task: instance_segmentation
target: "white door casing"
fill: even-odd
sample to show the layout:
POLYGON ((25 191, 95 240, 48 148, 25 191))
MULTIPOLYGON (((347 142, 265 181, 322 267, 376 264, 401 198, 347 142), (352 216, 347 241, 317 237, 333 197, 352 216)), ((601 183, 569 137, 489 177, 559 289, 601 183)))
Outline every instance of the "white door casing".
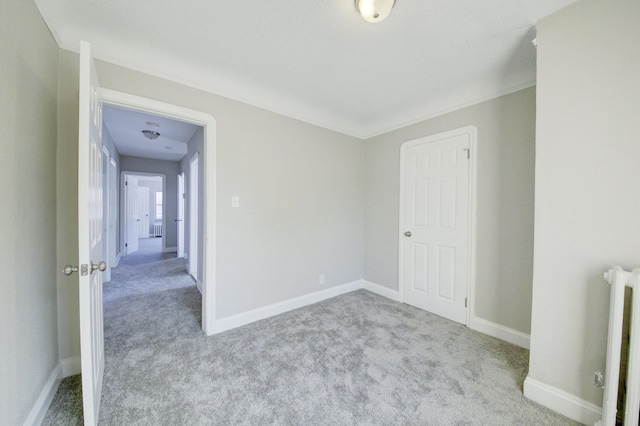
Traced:
POLYGON ((469 324, 469 314, 467 303, 474 274, 474 261, 473 241, 475 209, 475 149, 477 132, 474 126, 455 130, 407 142, 401 146, 400 231, 399 288, 401 301, 463 324, 469 324))
POLYGON ((79 271, 79 299, 82 385, 84 421, 85 425, 94 425, 98 422, 104 365, 103 309, 102 300, 102 275, 99 270, 93 271, 92 264, 98 264, 102 259, 102 143, 101 139, 102 117, 102 107, 99 98, 99 87, 96 70, 91 57, 90 44, 81 41, 80 56, 79 108, 78 210, 79 271))
POLYGON ((178 202, 177 225, 177 257, 182 258, 184 257, 184 222, 185 200, 185 196, 184 173, 182 173, 177 176, 178 182, 178 191, 177 198, 178 202))
POLYGON ((125 175, 125 194, 126 202, 125 229, 126 255, 130 254, 138 250, 138 224, 139 220, 138 207, 138 182, 137 177, 129 175, 125 175))
POLYGON ((149 230, 150 223, 149 218, 149 205, 150 187, 144 187, 138 186, 138 238, 149 238, 150 235, 149 230))

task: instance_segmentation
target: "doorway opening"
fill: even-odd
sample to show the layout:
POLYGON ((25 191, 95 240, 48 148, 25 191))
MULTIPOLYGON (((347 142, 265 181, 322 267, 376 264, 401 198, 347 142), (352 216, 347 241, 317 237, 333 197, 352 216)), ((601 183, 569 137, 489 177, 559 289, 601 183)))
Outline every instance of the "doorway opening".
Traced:
POLYGON ((140 240, 149 245, 158 244, 156 240, 162 240, 162 254, 168 253, 184 262, 194 258, 193 274, 201 294, 202 304, 202 327, 207 335, 214 334, 215 330, 215 180, 215 120, 208 114, 182 108, 156 101, 102 88, 101 94, 104 105, 105 139, 116 139, 113 134, 122 130, 117 126, 108 124, 110 111, 118 111, 122 122, 144 116, 143 128, 136 130, 135 136, 147 137, 139 141, 155 149, 155 154, 144 154, 139 147, 131 146, 122 150, 118 149, 119 158, 115 158, 120 172, 120 235, 118 259, 135 252, 135 239, 128 236, 137 235, 138 247, 140 252, 140 240), (179 126, 193 129, 185 142, 173 137, 173 129, 167 125, 167 121, 177 122, 179 126), (163 180, 163 191, 156 191, 148 185, 140 185, 148 175, 162 176, 163 180), (198 231, 195 238, 191 238, 191 215, 196 214, 198 231), (192 177, 190 160, 195 156, 199 159, 196 174, 192 177), (142 131, 151 129, 159 134, 158 138, 150 138, 142 131), (160 164, 172 170, 153 169, 160 164), (147 199, 148 203, 133 199, 136 193, 138 198, 147 199), (197 188, 192 194, 191 185, 193 180, 197 188), (132 176, 136 176, 135 184, 128 180, 132 176), (149 213, 149 222, 145 223, 147 209, 149 213), (149 187, 148 193, 140 187, 149 187), (197 203, 190 199, 195 196, 197 203), (138 189, 133 191, 137 183, 138 189), (123 181, 129 182, 126 186, 123 181))
POLYGON ((123 250, 125 262, 134 253, 143 253, 147 255, 153 255, 159 259, 162 254, 170 253, 174 250, 167 244, 167 239, 165 235, 168 226, 165 221, 165 211, 164 194, 166 190, 166 175, 146 173, 136 173, 125 171, 121 176, 123 199, 121 211, 122 228, 124 245, 123 250))

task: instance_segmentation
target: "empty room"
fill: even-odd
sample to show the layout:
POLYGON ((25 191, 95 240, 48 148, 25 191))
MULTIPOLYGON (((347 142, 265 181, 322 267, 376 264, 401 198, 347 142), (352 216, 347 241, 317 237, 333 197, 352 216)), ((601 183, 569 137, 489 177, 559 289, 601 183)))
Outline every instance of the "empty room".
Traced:
POLYGON ((5 0, 0 13, 2 188, 0 231, 4 242, 0 291, 0 423, 10 425, 69 424, 315 424, 319 425, 420 424, 637 424, 639 393, 631 378, 638 347, 633 326, 616 332, 614 301, 628 304, 615 288, 630 286, 640 264, 638 171, 640 119, 640 4, 635 0, 495 0, 487 1, 347 0, 262 2, 255 0, 192 2, 163 1, 5 0), (120 133, 112 122, 114 110, 141 117, 120 133), (191 130, 181 137, 170 135, 172 121, 191 130), (145 190, 126 189, 129 178, 145 190))

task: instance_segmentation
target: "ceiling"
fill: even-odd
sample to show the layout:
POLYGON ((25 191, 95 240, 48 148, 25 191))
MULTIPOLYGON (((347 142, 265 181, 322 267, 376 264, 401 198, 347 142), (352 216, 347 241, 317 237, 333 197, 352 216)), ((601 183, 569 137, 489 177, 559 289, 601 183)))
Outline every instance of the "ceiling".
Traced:
POLYGON ((187 154, 187 144, 199 127, 196 125, 135 111, 105 105, 103 109, 103 122, 114 142, 120 155, 158 159, 160 160, 179 161, 187 154), (142 130, 155 130, 161 135, 156 139, 150 140, 143 135, 142 130))
POLYGON ((81 38, 91 43, 96 57, 224 96, 357 137, 365 138, 535 84, 535 49, 531 42, 535 37, 535 22, 576 0, 398 0, 389 17, 381 23, 369 24, 358 15, 353 0, 206 0, 135 0, 34 0, 61 48, 78 51, 81 38))

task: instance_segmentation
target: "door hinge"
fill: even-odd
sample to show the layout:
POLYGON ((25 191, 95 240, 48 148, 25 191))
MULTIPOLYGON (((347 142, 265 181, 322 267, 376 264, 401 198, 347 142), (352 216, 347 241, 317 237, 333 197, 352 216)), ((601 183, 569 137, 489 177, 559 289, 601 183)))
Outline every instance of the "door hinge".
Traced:
POLYGON ((468 300, 469 299, 465 298, 465 308, 469 307, 468 306, 468 300))
POLYGON ((125 247, 128 247, 128 243, 125 243, 125 247))
POLYGON ((464 148, 464 150, 466 153, 467 159, 470 159, 470 149, 468 148, 464 148))
POLYGON ((125 186, 128 186, 128 181, 125 181, 125 186))

